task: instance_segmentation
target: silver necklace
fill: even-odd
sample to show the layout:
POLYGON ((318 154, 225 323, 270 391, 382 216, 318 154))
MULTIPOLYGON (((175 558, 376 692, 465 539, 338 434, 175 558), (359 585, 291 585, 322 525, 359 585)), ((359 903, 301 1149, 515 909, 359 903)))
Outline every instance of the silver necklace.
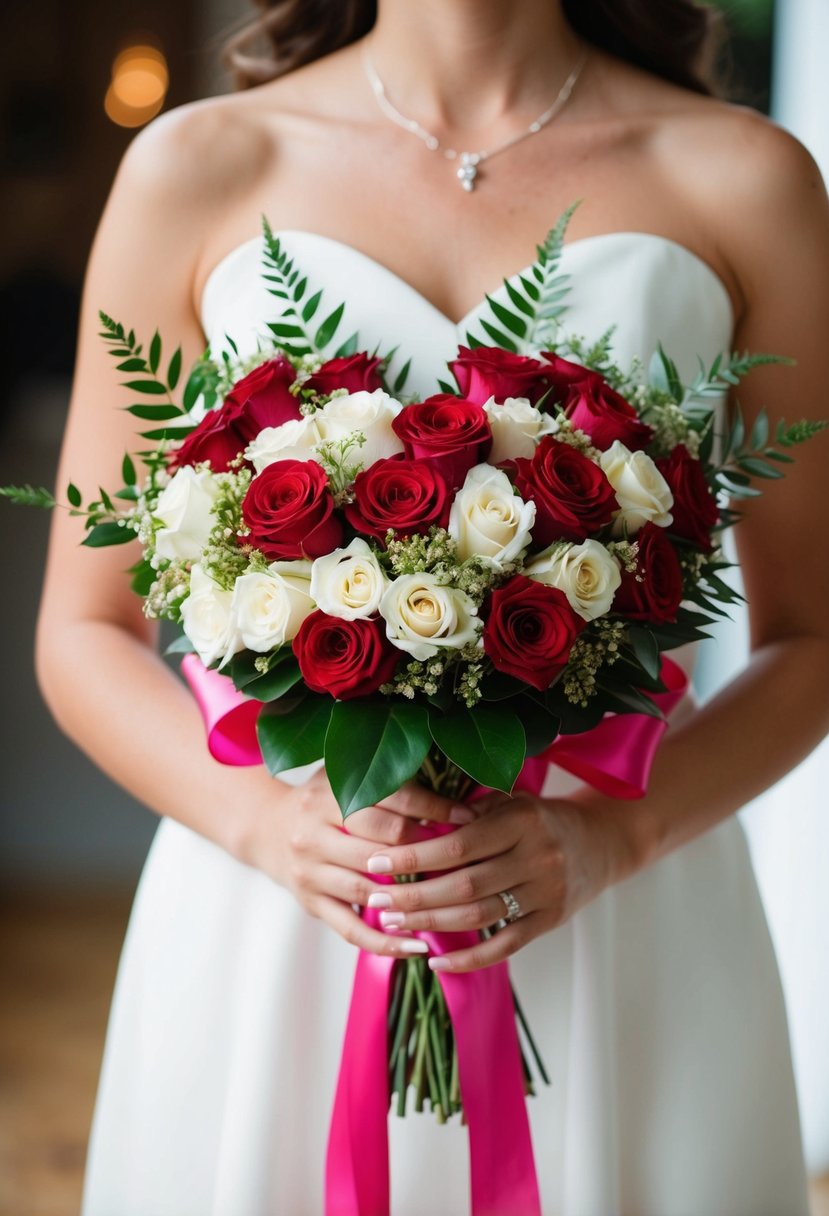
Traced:
POLYGON ((368 80, 380 109, 387 117, 405 130, 421 139, 429 150, 441 153, 447 160, 459 162, 456 175, 464 190, 470 193, 474 190, 481 163, 505 151, 527 138, 540 132, 561 110, 569 98, 588 57, 588 46, 584 47, 582 54, 565 81, 553 103, 526 128, 493 148, 476 151, 461 151, 442 145, 438 138, 414 119, 406 116, 393 105, 387 95, 385 85, 372 62, 367 42, 363 49, 363 61, 368 80))

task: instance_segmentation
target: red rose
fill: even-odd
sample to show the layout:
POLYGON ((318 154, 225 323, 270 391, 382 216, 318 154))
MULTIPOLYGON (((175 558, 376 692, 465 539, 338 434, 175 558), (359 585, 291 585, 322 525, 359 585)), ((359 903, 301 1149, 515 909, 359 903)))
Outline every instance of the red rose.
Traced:
POLYGON ((499 348, 479 347, 474 350, 461 346, 457 357, 449 366, 457 381, 463 397, 480 405, 494 397, 497 402, 502 402, 510 397, 525 397, 535 404, 544 394, 550 386, 547 365, 534 358, 517 355, 499 348))
POLYGON ((615 494, 602 469, 575 448, 547 435, 537 447, 532 459, 522 458, 516 460, 516 487, 524 499, 532 499, 536 505, 536 519, 533 529, 533 540, 536 547, 544 547, 559 539, 582 541, 609 523, 618 505, 615 494))
POLYGON ((604 452, 618 439, 631 451, 644 449, 653 437, 653 429, 640 420, 634 408, 597 373, 591 373, 582 380, 572 385, 561 403, 566 414, 573 426, 585 432, 596 447, 604 452))
POLYGON ((173 469, 208 461, 213 472, 225 472, 230 464, 247 446, 248 441, 242 437, 236 425, 240 412, 239 405, 229 400, 219 408, 210 410, 196 427, 184 440, 181 446, 172 453, 168 466, 173 469))
POLYGON ((586 622, 572 610, 564 592, 521 575, 516 575, 491 594, 483 636, 484 650, 498 670, 514 676, 542 691, 549 686, 567 663, 573 643, 586 622))
POLYGON ((712 549, 711 531, 719 521, 719 512, 716 500, 707 483, 700 461, 692 456, 683 444, 678 444, 668 457, 657 460, 656 464, 672 491, 675 500, 671 509, 673 522, 668 531, 695 544, 708 552, 712 549))
POLYGON ((431 462, 455 488, 461 485, 472 466, 485 462, 492 444, 492 435, 487 415, 481 405, 449 394, 438 394, 402 410, 392 422, 393 430, 403 442, 406 456, 414 459, 429 458, 431 462))
POLYGON ((334 513, 334 501, 323 469, 314 461, 283 460, 271 464, 252 480, 242 505, 244 520, 250 530, 249 541, 271 559, 293 559, 312 558, 326 554, 338 546, 342 538, 342 523, 334 513))
POLYGON ((447 527, 452 495, 447 481, 429 460, 410 460, 400 454, 376 462, 357 476, 354 485, 354 501, 345 507, 346 517, 355 530, 384 541, 388 528, 403 536, 427 532, 431 525, 447 527))
POLYGON ((382 360, 365 352, 360 352, 353 355, 336 357, 323 363, 319 370, 305 381, 303 387, 313 390, 321 395, 327 395, 338 389, 346 388, 349 393, 363 390, 372 391, 382 387, 382 381, 377 369, 382 360))
POLYGON ((658 624, 675 620, 683 595, 683 576, 678 557, 664 529, 649 522, 644 525, 635 538, 639 548, 636 573, 623 573, 621 584, 614 597, 613 610, 633 619, 658 624))
POLYGON ((376 619, 343 620, 317 610, 306 617, 292 643, 304 681, 311 690, 343 700, 370 695, 391 679, 402 653, 387 639, 384 620, 376 619))
POLYGON ((296 372, 292 364, 282 355, 257 367, 235 384, 226 400, 236 402, 241 410, 238 426, 241 433, 249 443, 265 428, 277 426, 284 422, 301 416, 297 398, 288 391, 296 379, 296 372))
POLYGON ((174 468, 209 460, 213 471, 225 471, 230 464, 264 428, 277 426, 284 422, 301 417, 297 399, 287 390, 296 378, 295 369, 288 360, 281 356, 260 365, 236 383, 221 407, 210 411, 173 455, 169 465, 174 468))

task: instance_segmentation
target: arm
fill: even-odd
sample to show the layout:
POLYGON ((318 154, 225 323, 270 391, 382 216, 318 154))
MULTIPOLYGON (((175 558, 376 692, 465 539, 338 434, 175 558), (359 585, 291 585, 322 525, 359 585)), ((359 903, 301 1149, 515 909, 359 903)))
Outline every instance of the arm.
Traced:
MULTIPOLYGON (((81 522, 58 510, 54 515, 37 638, 37 672, 43 694, 62 729, 110 775, 155 811, 179 821, 292 890, 306 907, 351 940, 378 950, 401 953, 406 945, 364 927, 349 905, 365 901, 373 885, 362 876, 368 855, 380 842, 406 839, 407 816, 446 818, 448 804, 412 791, 389 802, 400 814, 365 812, 361 829, 372 841, 339 831, 340 814, 323 774, 317 775, 300 790, 274 781, 263 768, 225 768, 209 756, 196 703, 156 653, 156 632, 144 615, 123 571, 139 557, 138 543, 107 549, 81 549, 81 522)), ((210 103, 171 113, 136 138, 124 160, 96 236, 85 285, 75 379, 58 480, 61 489, 70 478, 87 490, 118 483, 123 452, 145 446, 136 433, 140 426, 121 406, 126 402, 98 333, 98 308, 133 327, 146 342, 157 325, 168 340, 182 341, 185 366, 202 351, 204 341, 192 299, 199 259, 211 226, 221 222, 239 191, 248 199, 274 145, 238 121, 228 129, 227 118, 210 103)))
MULTIPOLYGON (((480 927, 504 915, 498 891, 515 891, 525 915, 486 944, 440 959, 439 967, 467 970, 501 960, 536 936, 557 926, 609 885, 639 871, 715 825, 774 783, 809 753, 829 729, 829 561, 829 500, 825 491, 829 444, 825 435, 800 450, 787 479, 770 484, 764 497, 739 506, 744 515, 736 533, 751 616, 751 659, 745 672, 679 727, 669 730, 657 755, 647 796, 621 805, 586 787, 568 801, 491 796, 486 816, 443 840, 382 853, 389 861, 372 863, 394 871, 454 869, 447 876, 394 888, 396 922, 412 930, 480 927)), ((829 418, 825 364, 829 314, 829 204, 815 162, 795 140, 763 120, 739 119, 741 191, 732 181, 727 218, 715 217, 743 293, 744 307, 734 342, 736 348, 789 354, 797 359, 797 368, 774 366, 756 370, 740 389, 739 400, 748 420, 765 405, 773 418, 829 418)))

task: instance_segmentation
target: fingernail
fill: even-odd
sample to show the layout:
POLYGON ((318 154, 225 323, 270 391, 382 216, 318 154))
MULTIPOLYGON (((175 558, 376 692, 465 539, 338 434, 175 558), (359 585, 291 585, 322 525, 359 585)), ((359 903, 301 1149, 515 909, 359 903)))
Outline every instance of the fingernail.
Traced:
POLYGON ((449 822, 456 825, 462 825, 467 824, 473 821, 477 818, 476 812, 467 807, 458 805, 452 808, 449 815, 449 822))
POLYGON ((405 923, 405 914, 398 912, 390 912, 384 911, 380 913, 380 922, 385 927, 402 927, 405 923))
POLYGON ((389 908, 394 905, 390 896, 384 893, 373 893, 369 895, 367 906, 373 909, 378 909, 389 908))
POLYGON ((428 961, 429 968, 433 971, 446 971, 451 970, 451 964, 449 960, 442 956, 433 956, 428 961))
POLYGON ((390 857, 383 855, 378 855, 371 857, 368 861, 367 868, 369 873, 380 874, 387 874, 392 872, 392 863, 390 857))
POLYGON ((422 954, 427 953, 429 948, 426 942, 416 938, 404 938, 399 940, 399 947, 402 952, 408 954, 422 954))

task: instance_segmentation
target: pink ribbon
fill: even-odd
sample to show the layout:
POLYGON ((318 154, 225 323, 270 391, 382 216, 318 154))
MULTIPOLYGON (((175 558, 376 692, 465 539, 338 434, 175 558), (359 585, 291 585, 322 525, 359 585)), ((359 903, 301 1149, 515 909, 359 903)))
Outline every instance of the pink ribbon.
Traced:
MULTIPOLYGON (((501 963, 470 974, 438 974, 455 1031, 462 1102, 470 1131, 471 1216, 540 1216, 540 1203, 524 1089, 523 1073, 507 963, 501 963)), ((387 1012, 394 959, 359 951, 330 1130, 326 1167, 326 1216, 389 1216, 388 1108, 389 1104, 387 1012)), ((526 761, 516 786, 539 794, 549 765, 554 764, 614 798, 629 799, 644 796, 655 751, 668 724, 645 714, 607 715, 595 728, 580 735, 559 736, 545 752, 526 761)), ((209 670, 192 654, 185 657, 181 667, 199 705, 205 723, 209 750, 222 764, 253 765, 262 761, 255 728, 261 704, 237 691, 229 678, 209 670)), ((667 691, 652 696, 666 717, 685 693, 689 681, 676 663, 663 657, 660 675, 667 691)), ((421 933, 435 956, 476 944, 477 933, 421 933)), ((365 909, 366 922, 379 927, 379 914, 365 909)), ((436 826, 424 830, 424 837, 452 829, 436 826)))

